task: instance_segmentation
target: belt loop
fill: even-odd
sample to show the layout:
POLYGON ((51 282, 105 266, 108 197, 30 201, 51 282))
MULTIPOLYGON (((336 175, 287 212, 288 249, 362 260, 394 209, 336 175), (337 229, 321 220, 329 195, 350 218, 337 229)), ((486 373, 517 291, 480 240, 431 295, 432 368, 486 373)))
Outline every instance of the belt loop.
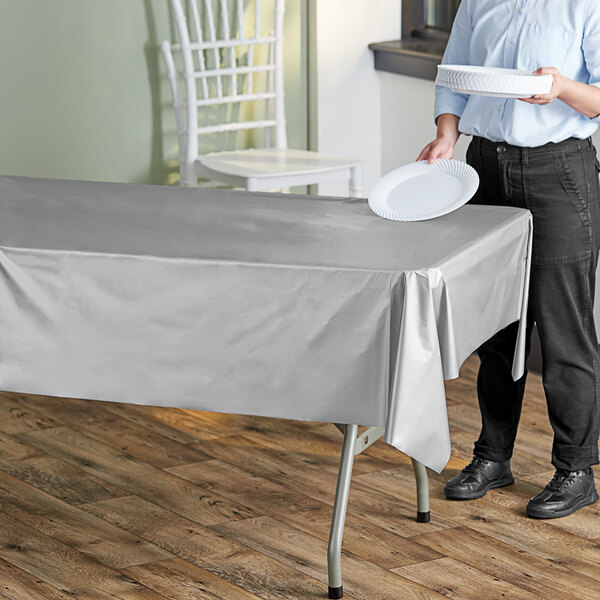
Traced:
POLYGON ((522 161, 522 165, 528 166, 527 165, 529 164, 529 160, 528 149, 526 148, 522 148, 521 151, 522 161))

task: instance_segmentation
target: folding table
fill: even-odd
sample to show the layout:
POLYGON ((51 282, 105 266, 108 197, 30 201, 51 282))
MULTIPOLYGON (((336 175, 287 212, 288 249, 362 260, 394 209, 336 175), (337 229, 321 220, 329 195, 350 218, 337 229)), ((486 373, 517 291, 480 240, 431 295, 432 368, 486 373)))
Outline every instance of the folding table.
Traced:
MULTIPOLYGON (((340 554, 353 458, 380 437, 411 457, 417 474, 418 520, 429 520, 426 466, 441 472, 451 455, 443 381, 457 377, 463 360, 493 333, 526 315, 532 216, 524 209, 469 206, 434 220, 410 223, 386 221, 372 214, 365 200, 7 177, 0 178, 0 390, 335 423, 344 433, 328 553, 330 598, 342 597, 340 554), (370 427, 359 436, 357 425, 370 427)), ((513 369, 515 379, 523 372, 524 326, 520 330, 513 369)))

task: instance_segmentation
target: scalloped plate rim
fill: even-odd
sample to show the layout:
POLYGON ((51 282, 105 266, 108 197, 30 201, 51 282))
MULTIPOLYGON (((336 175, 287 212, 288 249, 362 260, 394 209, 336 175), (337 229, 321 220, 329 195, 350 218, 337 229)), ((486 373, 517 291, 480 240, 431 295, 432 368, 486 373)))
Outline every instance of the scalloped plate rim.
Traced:
POLYGON ((436 67, 438 71, 435 82, 438 85, 448 87, 459 93, 487 96, 513 98, 525 98, 537 94, 548 94, 552 86, 552 75, 535 75, 524 69, 513 69, 501 67, 489 67, 470 65, 447 65, 441 64, 436 67))
POLYGON ((466 204, 477 191, 479 184, 479 177, 476 171, 467 163, 453 159, 439 159, 432 165, 428 165, 426 161, 417 161, 397 168, 384 175, 373 187, 368 196, 368 205, 374 213, 389 220, 410 222, 433 219, 450 213, 466 204), (427 168, 436 169, 435 173, 439 172, 439 164, 448 166, 451 162, 452 168, 446 173, 460 179, 464 189, 462 194, 442 208, 427 213, 417 214, 412 214, 391 209, 386 203, 390 191, 398 187, 402 182, 414 177, 426 174, 427 168), (456 174, 459 169, 470 176, 461 178, 456 174))

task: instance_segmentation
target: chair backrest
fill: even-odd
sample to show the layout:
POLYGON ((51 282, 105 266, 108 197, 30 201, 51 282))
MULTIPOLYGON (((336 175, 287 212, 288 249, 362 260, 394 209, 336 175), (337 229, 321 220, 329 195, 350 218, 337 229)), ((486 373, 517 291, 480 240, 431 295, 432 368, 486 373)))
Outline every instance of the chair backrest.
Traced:
POLYGON ((198 157, 198 135, 211 133, 266 128, 275 131, 275 145, 279 148, 287 148, 285 124, 283 81, 283 34, 284 0, 275 0, 273 31, 270 35, 261 35, 261 0, 254 0, 254 26, 245 32, 244 21, 244 0, 188 0, 190 15, 186 16, 181 0, 171 0, 172 7, 180 44, 163 43, 162 47, 174 95, 181 148, 183 140, 185 147, 185 157, 182 151, 179 156, 189 164, 198 157), (251 101, 268 101, 271 109, 267 118, 258 120, 245 120, 207 125, 198 125, 198 108, 251 101), (182 54, 185 99, 182 103, 178 97, 178 89, 172 55, 173 50, 182 54), (268 58, 267 64, 254 64, 257 53, 255 49, 261 45, 268 47, 268 58), (267 91, 255 91, 257 74, 267 74, 267 91), (220 27, 216 20, 215 7, 220 11, 220 27), (234 16, 235 31, 233 35, 230 17, 234 16), (230 15, 229 8, 230 4, 234 9, 235 15, 230 15), (237 56, 246 49, 242 59, 237 56))

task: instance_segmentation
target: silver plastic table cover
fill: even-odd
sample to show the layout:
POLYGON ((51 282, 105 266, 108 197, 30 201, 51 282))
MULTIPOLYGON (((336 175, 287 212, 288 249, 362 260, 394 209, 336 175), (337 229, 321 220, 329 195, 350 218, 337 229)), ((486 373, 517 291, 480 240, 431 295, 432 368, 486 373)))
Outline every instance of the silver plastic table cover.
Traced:
MULTIPOLYGON (((451 457, 443 380, 457 377, 463 360, 493 333, 526 314, 531 228, 530 213, 518 209, 469 206, 432 221, 406 223, 387 221, 372 214, 364 200, 6 177, 0 177, 0 390, 305 420, 384 426, 386 441, 439 473, 451 457)), ((523 340, 520 335, 512 376, 519 377, 523 368, 523 340)))

